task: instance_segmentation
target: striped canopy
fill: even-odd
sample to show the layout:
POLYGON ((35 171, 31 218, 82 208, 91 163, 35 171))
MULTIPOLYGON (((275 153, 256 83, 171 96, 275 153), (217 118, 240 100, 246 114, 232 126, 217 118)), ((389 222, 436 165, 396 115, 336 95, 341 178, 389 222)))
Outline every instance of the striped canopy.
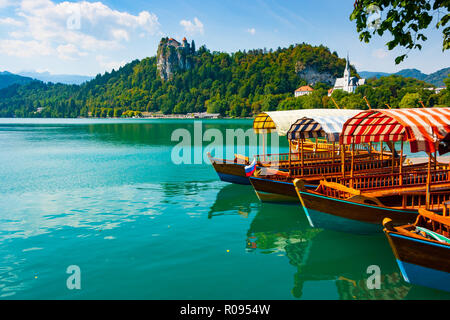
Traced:
POLYGON ((389 141, 393 142, 402 140, 410 142, 410 146, 411 152, 415 152, 424 151, 429 153, 436 151, 436 144, 446 136, 450 131, 450 108, 418 108, 414 109, 385 109, 364 111, 349 119, 344 125, 342 133, 340 137, 340 142, 346 144, 356 143, 356 144, 372 142, 389 141))
POLYGON ((351 110, 355 112, 350 113, 345 116, 317 116, 313 118, 305 117, 296 121, 291 127, 288 132, 287 136, 288 140, 324 137, 330 142, 339 141, 339 136, 342 130, 344 124, 352 115, 356 115, 361 111, 357 110, 351 110))
POLYGON ((284 136, 287 134, 293 123, 302 118, 306 117, 315 119, 317 117, 339 117, 344 116, 349 118, 359 113, 362 110, 333 109, 304 109, 300 110, 276 111, 265 112, 261 113, 255 117, 253 124, 254 132, 258 134, 265 133, 277 132, 279 136, 284 136))

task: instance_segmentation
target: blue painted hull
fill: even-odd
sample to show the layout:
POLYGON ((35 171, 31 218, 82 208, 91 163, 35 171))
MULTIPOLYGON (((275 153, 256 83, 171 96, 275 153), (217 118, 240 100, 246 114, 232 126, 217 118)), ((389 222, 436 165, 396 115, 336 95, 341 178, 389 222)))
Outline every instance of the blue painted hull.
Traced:
POLYGON ((250 185, 250 183, 249 178, 236 175, 229 174, 218 172, 217 173, 221 181, 238 184, 246 185, 250 185))
POLYGON ((373 234, 383 232, 382 222, 385 217, 391 218, 395 224, 402 224, 413 223, 417 217, 417 211, 413 210, 400 210, 343 200, 329 197, 312 192, 299 191, 299 197, 310 225, 314 227, 358 234, 373 234))
POLYGON ((445 244, 423 238, 420 238, 385 229, 385 232, 394 254, 399 267, 404 278, 408 283, 419 285, 450 292, 450 245, 445 244))
POLYGON ((397 259, 397 262, 401 271, 405 281, 412 284, 424 286, 444 291, 450 292, 450 273, 421 266, 414 264, 408 263, 397 259))
POLYGON ((245 164, 239 163, 235 163, 222 159, 217 159, 210 157, 209 158, 213 166, 221 181, 238 184, 245 185, 250 185, 249 179, 246 175, 245 170, 245 164))
POLYGON ((382 230, 382 226, 378 224, 367 223, 349 219, 325 213, 312 209, 308 209, 304 207, 304 210, 311 227, 331 230, 350 233, 361 234, 371 234, 380 233, 382 230))

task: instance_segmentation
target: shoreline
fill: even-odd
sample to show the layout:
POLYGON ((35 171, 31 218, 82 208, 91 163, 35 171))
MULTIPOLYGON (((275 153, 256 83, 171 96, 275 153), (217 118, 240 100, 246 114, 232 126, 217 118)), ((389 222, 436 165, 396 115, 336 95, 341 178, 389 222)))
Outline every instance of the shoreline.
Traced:
POLYGON ((0 117, 0 119, 85 119, 90 120, 88 119, 109 120, 149 120, 153 119, 158 120, 162 119, 175 120, 253 120, 253 117, 220 117, 216 118, 202 117, 204 118, 196 117, 190 117, 168 116, 155 117, 157 116, 153 117, 97 117, 78 117, 74 118, 68 117, 23 117, 25 118, 17 117, 6 117, 4 118, 0 117))

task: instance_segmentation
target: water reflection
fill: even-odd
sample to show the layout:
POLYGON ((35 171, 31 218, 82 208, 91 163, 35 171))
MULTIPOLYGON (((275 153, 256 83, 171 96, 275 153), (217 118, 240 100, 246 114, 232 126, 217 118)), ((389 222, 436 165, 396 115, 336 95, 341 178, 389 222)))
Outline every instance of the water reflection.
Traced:
POLYGON ((215 200, 208 213, 208 218, 210 219, 216 216, 231 215, 238 215, 247 218, 251 211, 261 206, 260 202, 250 186, 246 186, 231 184, 226 184, 218 193, 215 200))
POLYGON ((293 277, 293 282, 291 292, 294 298, 304 299, 405 299, 412 287, 403 280, 393 257, 391 249, 383 235, 367 237, 310 228, 300 209, 284 207, 281 213, 279 207, 271 205, 267 207, 263 205, 253 220, 247 234, 247 250, 264 254, 286 255, 288 262, 297 269, 293 277), (381 288, 377 290, 369 289, 367 282, 372 273, 367 273, 367 268, 372 265, 380 266, 381 273, 381 288))

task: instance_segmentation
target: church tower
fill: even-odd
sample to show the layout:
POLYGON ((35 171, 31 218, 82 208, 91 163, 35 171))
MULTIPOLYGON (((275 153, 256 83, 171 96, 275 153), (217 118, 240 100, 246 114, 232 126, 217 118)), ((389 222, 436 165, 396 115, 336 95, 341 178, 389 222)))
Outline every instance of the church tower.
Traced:
POLYGON ((350 76, 350 69, 349 58, 349 54, 347 54, 346 65, 344 72, 344 77, 343 75, 344 81, 344 91, 345 91, 349 92, 350 76))

